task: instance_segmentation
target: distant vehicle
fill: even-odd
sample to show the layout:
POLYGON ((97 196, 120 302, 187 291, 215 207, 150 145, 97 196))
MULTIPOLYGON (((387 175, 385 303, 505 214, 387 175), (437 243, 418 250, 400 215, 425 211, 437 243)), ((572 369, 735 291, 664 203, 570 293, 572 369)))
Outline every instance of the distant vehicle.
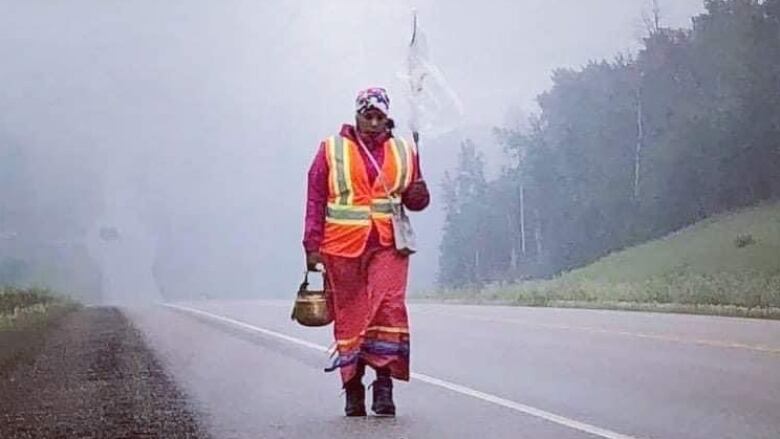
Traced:
POLYGON ((4 231, 0 232, 0 240, 8 240, 15 239, 18 235, 16 232, 12 231, 4 231))
POLYGON ((99 234, 100 238, 104 241, 117 241, 120 237, 119 231, 114 227, 101 227, 99 234))

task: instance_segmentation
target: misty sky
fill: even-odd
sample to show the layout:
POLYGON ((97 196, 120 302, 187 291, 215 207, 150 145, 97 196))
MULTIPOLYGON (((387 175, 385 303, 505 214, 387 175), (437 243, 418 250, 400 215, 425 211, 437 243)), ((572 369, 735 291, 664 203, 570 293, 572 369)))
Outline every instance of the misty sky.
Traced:
MULTIPOLYGON (((581 66, 590 59, 609 58, 636 48, 643 28, 641 17, 646 0, 432 0, 383 2, 360 0, 236 1, 0 0, 0 142, 24 147, 41 179, 32 201, 51 214, 82 210, 95 218, 78 239, 89 239, 96 229, 109 223, 123 229, 126 239, 142 243, 111 257, 132 260, 128 273, 141 272, 153 264, 166 288, 185 293, 292 297, 303 268, 301 241, 306 170, 320 140, 352 119, 354 93, 363 86, 384 85, 390 89, 394 115, 402 128, 407 110, 401 91, 412 5, 418 8, 433 58, 465 106, 464 116, 453 128, 502 126, 512 115, 535 111, 534 97, 548 87, 552 68, 581 66)), ((429 285, 434 276, 440 203, 433 204, 432 211, 415 217, 426 234, 414 274, 417 286, 429 285)), ((701 8, 701 0, 662 0, 663 23, 684 27, 701 8)), ((453 163, 458 144, 447 151, 424 151, 423 165, 436 198, 441 172, 453 163)), ((123 291, 146 288, 146 280, 123 291)))

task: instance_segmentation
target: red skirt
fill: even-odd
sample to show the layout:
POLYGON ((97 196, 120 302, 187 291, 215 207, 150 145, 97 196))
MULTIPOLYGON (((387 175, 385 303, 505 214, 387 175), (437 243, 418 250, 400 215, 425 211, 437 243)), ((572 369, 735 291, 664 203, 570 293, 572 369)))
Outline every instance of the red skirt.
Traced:
POLYGON ((355 376, 359 360, 373 368, 389 368, 392 378, 409 381, 409 333, 408 316, 405 301, 409 258, 400 254, 393 248, 375 248, 356 258, 347 258, 323 254, 331 308, 334 315, 334 328, 337 356, 328 371, 340 370, 343 384, 355 376))

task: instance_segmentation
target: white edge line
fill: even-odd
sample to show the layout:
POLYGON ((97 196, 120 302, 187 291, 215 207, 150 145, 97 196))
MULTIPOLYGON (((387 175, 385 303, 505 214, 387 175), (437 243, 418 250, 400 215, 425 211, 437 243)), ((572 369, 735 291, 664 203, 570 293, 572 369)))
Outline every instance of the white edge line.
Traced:
POLYGON ((597 436, 610 439, 637 439, 632 436, 628 436, 558 415, 520 403, 489 394, 464 386, 418 373, 412 373, 412 377, 418 380, 478 399, 520 412, 535 417, 540 418, 567 427, 588 433, 597 436))
POLYGON ((322 352, 328 352, 327 348, 320 345, 286 335, 281 333, 257 327, 240 321, 210 313, 200 310, 183 306, 170 304, 163 304, 163 306, 191 313, 236 326, 249 331, 255 332, 274 337, 302 346, 322 352))
MULTIPOLYGON (((412 373, 411 377, 416 380, 507 408, 563 426, 607 439, 639 439, 633 436, 625 435, 539 409, 444 380, 419 373, 412 373)), ((248 331, 259 333, 286 341, 321 352, 328 352, 328 348, 323 346, 236 320, 185 306, 163 303, 164 306, 232 325, 248 331)))

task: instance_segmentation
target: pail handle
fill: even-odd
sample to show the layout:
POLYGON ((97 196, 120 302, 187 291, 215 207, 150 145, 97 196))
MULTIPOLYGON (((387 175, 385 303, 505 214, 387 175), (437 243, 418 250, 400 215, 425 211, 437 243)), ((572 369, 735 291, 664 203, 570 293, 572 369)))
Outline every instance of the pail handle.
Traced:
MULTIPOLYGON (((309 275, 310 271, 308 268, 304 270, 304 278, 302 282, 299 287, 297 295, 299 297, 303 296, 308 291, 309 281, 309 275)), ((325 271, 312 270, 313 272, 317 272, 322 274, 323 278, 323 282, 324 290, 327 290, 327 285, 325 277, 325 271)), ((295 321, 295 313, 296 309, 295 302, 291 314, 291 319, 295 321)))
POLYGON ((307 267, 304 271, 304 278, 299 288, 299 294, 308 291, 309 281, 309 273, 311 272, 320 273, 323 277, 323 285, 326 285, 325 278, 325 270, 309 270, 307 267))

